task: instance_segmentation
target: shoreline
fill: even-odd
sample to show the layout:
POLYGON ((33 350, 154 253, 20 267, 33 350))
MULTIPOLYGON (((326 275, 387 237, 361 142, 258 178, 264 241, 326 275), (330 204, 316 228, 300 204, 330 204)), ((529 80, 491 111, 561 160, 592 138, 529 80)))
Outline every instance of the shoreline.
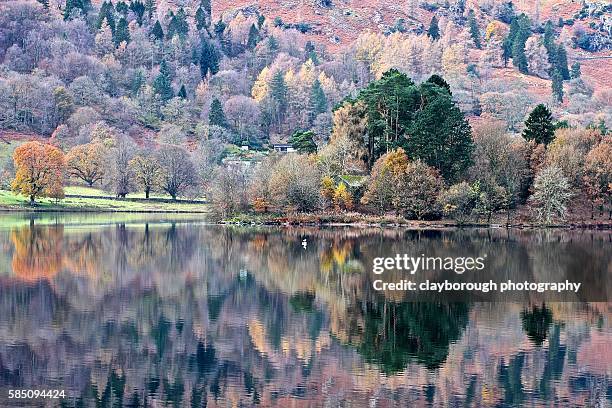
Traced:
POLYGON ((376 215, 356 213, 334 214, 326 214, 313 213, 309 214, 282 215, 266 214, 243 214, 216 222, 220 225, 261 225, 284 226, 319 226, 323 227, 332 226, 379 227, 388 227, 392 228, 403 227, 421 229, 468 228, 508 228, 561 229, 608 230, 612 230, 612 220, 596 220, 592 222, 586 222, 582 220, 569 220, 546 225, 519 220, 513 220, 509 223, 503 222, 479 222, 475 221, 460 223, 450 219, 430 220, 411 220, 392 215, 376 215))
POLYGON ((211 224, 222 225, 249 226, 276 226, 297 227, 301 226, 316 227, 374 227, 428 229, 473 228, 510 229, 572 229, 595 230, 612 230, 612 221, 603 221, 587 222, 576 220, 546 225, 520 221, 515 221, 508 224, 497 222, 486 223, 482 222, 472 222, 458 223, 450 219, 432 220, 410 220, 395 216, 376 216, 368 214, 325 214, 267 215, 241 214, 237 216, 220 220, 212 218, 210 211, 202 210, 182 210, 146 209, 140 210, 101 208, 30 208, 0 207, 0 214, 79 214, 85 213, 92 214, 190 214, 207 217, 211 224))
POLYGON ((0 214, 30 213, 34 214, 47 213, 70 213, 74 214, 83 213, 98 213, 102 214, 106 213, 110 214, 117 213, 152 214, 198 214, 202 215, 211 213, 204 210, 200 211, 192 210, 140 210, 118 209, 83 208, 80 209, 76 208, 33 208, 29 209, 25 208, 12 208, 0 207, 0 214))

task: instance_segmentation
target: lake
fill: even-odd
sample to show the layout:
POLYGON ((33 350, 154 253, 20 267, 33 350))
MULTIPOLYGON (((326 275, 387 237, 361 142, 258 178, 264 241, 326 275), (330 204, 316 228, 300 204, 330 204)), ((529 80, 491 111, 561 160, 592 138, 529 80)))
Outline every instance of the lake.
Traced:
MULTIPOLYGON (((330 228, 214 226, 188 215, 54 215, 5 215, 0 218, 0 406, 59 406, 59 400, 7 400, 8 389, 65 389, 64 406, 278 406, 282 407, 395 406, 610 406, 612 402, 612 308, 608 298, 612 263, 612 231, 471 229, 463 230, 414 230, 395 228, 338 227, 330 228), (464 297, 450 301, 415 301, 406 291, 376 292, 373 287, 372 259, 406 252, 439 256, 487 256, 486 269, 480 274, 496 279, 522 278, 540 282, 579 278, 590 290, 559 302, 543 302, 530 293, 511 298, 464 297)), ((382 276, 391 280, 401 276, 397 272, 382 276)))

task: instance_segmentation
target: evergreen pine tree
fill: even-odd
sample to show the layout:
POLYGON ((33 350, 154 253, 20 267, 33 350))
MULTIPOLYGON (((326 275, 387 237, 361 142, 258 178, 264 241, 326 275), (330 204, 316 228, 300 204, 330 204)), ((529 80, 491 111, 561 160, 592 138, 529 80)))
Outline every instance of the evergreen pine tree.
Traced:
POLYGON ((436 85, 443 88, 450 94, 451 94, 450 86, 440 75, 434 74, 428 78, 426 82, 435 84, 436 85))
POLYGON ((206 40, 202 39, 201 51, 199 60, 200 70, 202 78, 205 78, 209 73, 213 75, 217 73, 219 69, 219 55, 213 43, 206 40))
POLYGON ((211 4, 210 0, 201 0, 200 5, 200 6, 204 11, 206 13, 207 21, 209 21, 210 23, 212 12, 211 4))
POLYGON ((156 11, 156 7, 155 0, 145 0, 145 9, 147 13, 149 19, 153 19, 152 18, 156 11))
POLYGON ((174 13, 172 10, 169 10, 166 16, 166 21, 167 19, 168 23, 166 30, 166 38, 170 40, 173 38, 176 33, 176 21, 174 13))
POLYGON ((227 121, 220 102, 217 98, 214 98, 211 103, 209 115, 209 125, 213 126, 219 126, 225 128, 227 127, 227 121))
POLYGON ((552 82, 551 87, 552 85, 552 95, 555 102, 559 104, 563 102, 563 79, 561 74, 558 69, 554 69, 551 76, 552 82))
POLYGON ((249 30, 248 36, 247 47, 250 49, 254 49, 257 44, 259 41, 259 31, 256 27, 255 24, 252 24, 249 30))
POLYGON ((115 8, 117 12, 125 17, 126 17, 129 9, 127 4, 125 2, 121 1, 120 1, 116 4, 115 8))
POLYGON ((438 40, 440 37, 439 27, 438 24, 438 20, 435 15, 431 18, 430 24, 427 33, 428 36, 434 40, 438 40))
POLYGON ((135 0, 130 3, 129 7, 136 17, 137 22, 139 26, 142 26, 144 14, 145 12, 145 5, 139 0, 135 0))
POLYGON ((189 27, 186 16, 185 11, 181 6, 174 16, 171 22, 174 26, 174 31, 176 35, 177 33, 182 40, 188 35, 189 27))
POLYGON ((195 17, 196 27, 199 31, 203 29, 209 25, 209 22, 205 13, 205 12, 201 6, 199 6, 196 11, 195 17))
POLYGON ((563 45, 560 43, 557 49, 556 60, 556 66, 563 80, 570 80, 570 73, 568 68, 567 53, 563 45))
POLYGON ((316 153, 317 149, 317 146, 314 140, 315 133, 311 131, 295 131, 289 140, 289 144, 300 153, 316 153))
POLYGON ((280 124, 284 116, 286 110, 287 102, 287 88, 282 71, 278 71, 272 78, 270 85, 270 96, 272 112, 272 117, 276 124, 280 124))
POLYGON ((572 64, 571 69, 570 76, 573 80, 574 79, 580 78, 581 74, 581 66, 579 62, 576 62, 572 64))
POLYGON ((555 64, 556 56, 556 47, 554 43, 554 29, 551 21, 549 20, 545 25, 543 40, 543 44, 546 49, 548 53, 548 60, 551 66, 555 64))
POLYGON ((520 28, 518 19, 516 17, 512 19, 507 37, 504 40, 502 44, 502 51, 503 51, 502 55, 504 62, 504 67, 507 67, 508 62, 511 57, 512 59, 512 52, 514 41, 518 32, 520 28))
POLYGON ((48 10, 49 8, 49 0, 37 0, 37 2, 38 2, 42 5, 45 10, 48 10))
POLYGON ((182 84, 178 93, 177 96, 183 99, 187 99, 187 94, 186 89, 184 83, 183 86, 182 84))
POLYGON ((537 143, 547 145, 554 140, 554 126, 551 112, 544 104, 538 104, 529 115, 525 123, 525 128, 522 133, 522 136, 527 140, 533 140, 537 143))
POLYGON ((215 22, 214 28, 215 36, 220 39, 222 38, 226 27, 226 25, 220 18, 216 24, 215 22))
POLYGON ((312 87, 309 104, 309 114, 311 121, 318 115, 327 111, 328 105, 327 99, 325 94, 318 79, 315 80, 312 87))
POLYGON ((512 38, 512 54, 513 64, 521 73, 528 74, 528 62, 525 53, 525 44, 530 34, 530 28, 531 24, 528 18, 525 14, 522 14, 516 18, 511 26, 509 37, 512 38))
POLYGON ((524 43, 515 40, 512 49, 512 56, 513 64, 521 73, 528 74, 528 62, 525 54, 524 43))
POLYGON ((137 70, 135 74, 132 79, 130 87, 132 96, 135 97, 137 96, 140 90, 145 83, 145 79, 144 74, 142 70, 137 70))
POLYGON ((84 16, 86 13, 85 7, 83 3, 83 0, 66 0, 64 12, 63 16, 65 21, 71 18, 73 14, 76 10, 80 11, 84 16))
POLYGON ((470 10, 468 16, 468 22, 471 36, 473 40, 476 47, 476 48, 481 49, 482 46, 481 41, 481 37, 476 19, 476 18, 475 14, 473 10, 470 10))
POLYGON ((125 17, 121 17, 118 23, 114 33, 114 42, 117 47, 123 42, 130 43, 130 34, 128 25, 127 21, 125 17))
POLYGON ((171 82, 172 82, 169 68, 165 60, 162 60, 160 64, 160 71, 158 75, 153 82, 153 86, 155 93, 159 95, 164 102, 174 97, 174 92, 172 88, 171 82))
POLYGON ((156 20, 156 21, 150 33, 156 40, 161 41, 162 41, 164 37, 164 33, 163 29, 159 20, 156 20))
POLYGON ((115 22, 115 10, 113 5, 111 1, 106 1, 102 3, 99 11, 97 23, 96 25, 97 29, 100 29, 102 25, 104 20, 106 19, 112 32, 114 33, 116 23, 115 22))

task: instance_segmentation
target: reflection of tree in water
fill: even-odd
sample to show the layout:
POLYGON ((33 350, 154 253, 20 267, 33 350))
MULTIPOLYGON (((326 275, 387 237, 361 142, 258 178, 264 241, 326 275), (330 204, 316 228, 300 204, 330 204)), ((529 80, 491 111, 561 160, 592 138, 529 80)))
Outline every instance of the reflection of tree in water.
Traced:
POLYGON ((553 394, 552 387, 552 382, 560 379, 563 372, 566 352, 566 346, 560 343, 561 324, 556 323, 552 328, 548 344, 548 349, 546 355, 546 363, 540 380, 539 389, 540 398, 547 400, 553 394))
POLYGON ((11 232, 11 240, 14 246, 14 250, 12 264, 13 273, 21 279, 28 281, 35 281, 41 279, 52 279, 60 270, 63 263, 63 237, 64 235, 63 226, 41 226, 33 225, 23 227, 16 229, 11 232))
POLYGON ((462 303, 445 304, 427 303, 398 303, 380 302, 367 304, 364 313, 365 326, 363 332, 361 343, 357 346, 359 352, 369 361, 380 364, 382 369, 387 373, 393 373, 403 370, 412 358, 431 369, 437 368, 446 360, 450 344, 458 340, 468 321, 469 305, 462 303))
POLYGON ((499 374, 499 381, 504 389, 503 406, 513 407, 516 406, 522 406, 524 398, 524 387, 522 383, 522 375, 525 357, 524 353, 521 352, 510 358, 509 364, 501 363, 499 374))
MULTIPOLYGON (((381 301, 371 289, 370 260, 386 247, 390 252, 477 253, 494 244, 505 247, 498 233, 460 232, 406 233, 399 229, 377 231, 293 229, 288 232, 272 229, 231 231, 226 228, 155 224, 148 226, 127 224, 123 227, 64 230, 62 238, 46 232, 59 245, 67 272, 55 276, 53 284, 16 282, 13 286, 0 287, 0 334, 12 344, 25 343, 21 357, 0 347, 0 386, 12 381, 29 386, 35 377, 64 378, 74 395, 82 394, 82 401, 67 401, 68 406, 135 406, 189 406, 273 404, 276 398, 287 405, 298 398, 306 405, 323 406, 322 391, 309 385, 330 377, 344 386, 397 398, 396 405, 410 401, 417 386, 423 403, 449 405, 447 383, 464 393, 456 400, 477 405, 483 400, 485 382, 495 393, 491 405, 511 406, 532 401, 533 393, 524 392, 521 381, 533 368, 533 352, 501 351, 505 362, 501 364, 478 337, 479 321, 471 321, 469 334, 463 335, 468 319, 468 306, 381 301), (446 361, 445 369, 429 373, 426 385, 419 382, 426 368, 439 367, 446 361), (353 374, 367 361, 368 379, 353 374), (93 273, 76 276, 78 265, 86 265, 93 273), (303 249, 299 243, 306 236, 309 248, 303 249), (465 356, 474 351, 482 361, 465 356), (455 374, 466 366, 465 376, 455 374), (238 271, 248 270, 246 277, 238 271)), ((533 383, 542 399, 565 392, 559 382, 568 376, 562 371, 566 356, 577 351, 563 344, 564 327, 546 323, 546 312, 531 309, 523 317, 524 331, 532 338, 548 339, 546 350, 538 349, 545 358, 542 374, 533 383)), ((519 256, 524 263, 538 248, 518 241, 496 254, 491 273, 504 272, 503 264, 519 256)), ((512 312, 512 335, 522 336, 518 313, 512 312)), ((344 400, 324 401, 333 407, 356 398, 343 393, 344 400)), ((577 378, 573 386, 581 393, 586 386, 577 378)), ((7 233, 5 246, 17 246, 7 233)), ((501 344, 492 339, 491 349, 501 344)))
POLYGON ((523 329, 529 338, 535 345, 539 346, 543 343, 547 336, 550 325, 552 324, 553 318, 551 310, 543 303, 542 307, 534 306, 529 310, 524 310, 521 314, 522 323, 523 329))

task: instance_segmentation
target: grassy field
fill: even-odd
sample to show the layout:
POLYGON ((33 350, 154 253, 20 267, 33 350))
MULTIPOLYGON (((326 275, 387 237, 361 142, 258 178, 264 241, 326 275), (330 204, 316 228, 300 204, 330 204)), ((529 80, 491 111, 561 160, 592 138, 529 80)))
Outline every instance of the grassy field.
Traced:
MULTIPOLYGON (((68 197, 56 203, 55 200, 44 198, 38 199, 34 207, 30 206, 27 198, 5 190, 0 190, 0 209, 11 210, 44 211, 105 211, 128 212, 181 212, 204 213, 208 212, 208 206, 205 204, 197 204, 178 201, 172 202, 138 201, 138 202, 115 199, 102 198, 86 198, 68 197)), ((105 194, 99 190, 82 187, 66 187, 66 195, 80 195, 101 196, 105 194)))
MULTIPOLYGON (((66 186, 64 189, 66 196, 74 195, 89 196, 108 197, 112 194, 94 187, 80 186, 66 186)), ((131 193, 127 195, 127 198, 132 198, 145 199, 145 195, 144 192, 139 192, 135 193, 131 193)), ((166 199, 171 199, 170 195, 166 195, 157 193, 151 193, 149 197, 153 199, 157 198, 166 199)))

